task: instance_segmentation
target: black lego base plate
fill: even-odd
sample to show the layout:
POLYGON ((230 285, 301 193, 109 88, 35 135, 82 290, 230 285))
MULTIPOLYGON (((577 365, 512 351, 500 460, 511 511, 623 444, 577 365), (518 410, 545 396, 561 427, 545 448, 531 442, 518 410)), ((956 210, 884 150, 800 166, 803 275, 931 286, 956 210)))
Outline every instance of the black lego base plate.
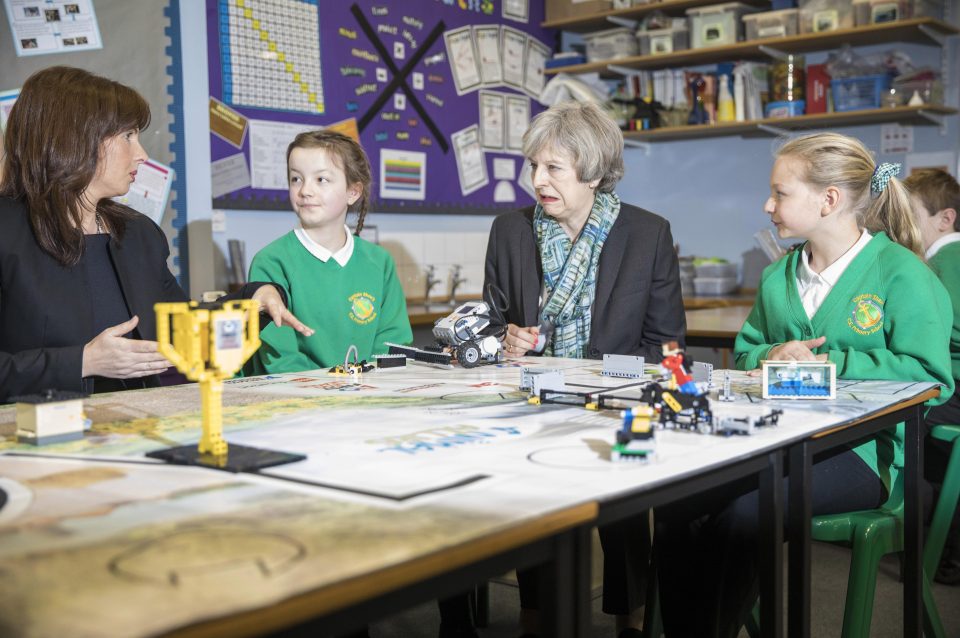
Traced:
POLYGON ((261 469, 299 461, 306 459, 305 455, 263 449, 233 444, 229 444, 228 453, 224 459, 208 454, 200 454, 196 444, 169 448, 146 453, 147 457, 163 460, 173 464, 201 466, 235 473, 240 472, 255 472, 261 469))

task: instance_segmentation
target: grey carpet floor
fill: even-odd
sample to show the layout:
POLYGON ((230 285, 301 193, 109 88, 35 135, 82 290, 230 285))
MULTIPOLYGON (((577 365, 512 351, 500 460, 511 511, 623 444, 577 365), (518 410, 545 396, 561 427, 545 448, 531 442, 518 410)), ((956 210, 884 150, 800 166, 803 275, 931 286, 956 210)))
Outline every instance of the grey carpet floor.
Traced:
MULTIPOLYGON (((839 636, 842 621, 844 600, 849 563, 849 551, 839 547, 815 543, 813 549, 812 581, 813 591, 812 635, 817 638, 839 636)), ((878 638, 899 638, 902 634, 902 587, 897 581, 898 565, 894 558, 888 556, 881 565, 874 607, 871 636, 878 638)), ((370 633, 373 638, 433 638, 437 636, 439 621, 436 603, 427 603, 371 626, 370 633)), ((490 583, 490 624, 478 632, 484 638, 516 638, 520 633, 517 626, 519 603, 516 585, 504 580, 490 583)), ((960 638, 960 588, 934 585, 934 593, 948 638, 960 638)), ((599 592, 595 592, 590 638, 614 638, 613 620, 601 613, 599 592)))

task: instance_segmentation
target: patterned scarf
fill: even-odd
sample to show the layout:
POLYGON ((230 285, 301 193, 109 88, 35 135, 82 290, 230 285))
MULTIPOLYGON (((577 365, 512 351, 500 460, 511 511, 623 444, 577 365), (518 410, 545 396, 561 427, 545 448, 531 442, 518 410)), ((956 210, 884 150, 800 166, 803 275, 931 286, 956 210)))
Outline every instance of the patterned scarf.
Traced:
POLYGON ((579 236, 572 242, 555 219, 545 214, 541 206, 537 204, 534 214, 534 229, 541 256, 546 302, 542 305, 539 318, 541 325, 554 325, 553 338, 548 340, 543 354, 551 356, 582 358, 590 337, 592 306, 595 298, 598 264, 603 245, 620 211, 620 198, 614 193, 597 193, 591 212, 579 236))

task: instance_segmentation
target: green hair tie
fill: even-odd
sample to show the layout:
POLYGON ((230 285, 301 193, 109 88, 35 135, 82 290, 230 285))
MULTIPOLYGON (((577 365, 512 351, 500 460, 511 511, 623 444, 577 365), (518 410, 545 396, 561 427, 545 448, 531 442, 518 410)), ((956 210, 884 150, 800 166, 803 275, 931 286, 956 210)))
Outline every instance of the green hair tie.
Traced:
POLYGON ((886 187, 893 176, 899 175, 901 168, 901 163, 882 163, 875 168, 871 181, 871 191, 874 196, 879 196, 886 187))

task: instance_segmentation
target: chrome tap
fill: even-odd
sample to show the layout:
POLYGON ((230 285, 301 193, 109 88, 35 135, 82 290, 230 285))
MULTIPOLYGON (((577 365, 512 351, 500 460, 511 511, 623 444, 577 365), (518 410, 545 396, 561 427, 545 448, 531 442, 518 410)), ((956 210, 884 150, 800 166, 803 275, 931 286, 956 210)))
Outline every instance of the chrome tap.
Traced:
POLYGON ((450 273, 450 294, 449 303, 452 307, 457 305, 456 296, 456 292, 459 285, 467 281, 467 277, 461 277, 461 266, 458 264, 454 264, 450 273))
POLYGON ((440 282, 440 279, 435 276, 435 265, 429 265, 425 267, 425 287, 424 304, 429 304, 430 300, 430 292, 432 288, 440 282))

